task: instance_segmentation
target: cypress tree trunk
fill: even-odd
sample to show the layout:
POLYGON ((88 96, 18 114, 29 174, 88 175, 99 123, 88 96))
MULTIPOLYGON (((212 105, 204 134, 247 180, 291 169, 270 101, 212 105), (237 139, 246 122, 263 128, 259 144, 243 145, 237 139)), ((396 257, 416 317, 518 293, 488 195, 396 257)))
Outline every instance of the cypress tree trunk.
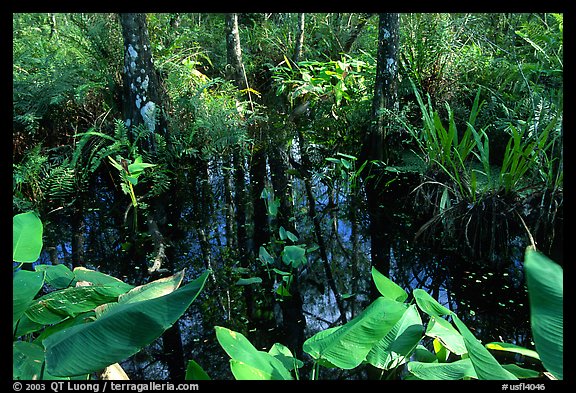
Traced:
MULTIPOLYGON (((135 143, 136 127, 143 126, 148 133, 146 138, 141 138, 138 147, 153 159, 156 155, 155 133, 167 137, 167 123, 162 110, 164 105, 160 83, 153 61, 145 14, 141 13, 123 13, 119 15, 124 45, 124 66, 123 81, 124 85, 123 114, 126 126, 130 132, 131 142, 135 143)), ((170 227, 177 226, 180 218, 181 206, 177 206, 173 203, 169 213, 167 209, 167 201, 171 201, 178 189, 171 189, 160 195, 155 196, 150 202, 146 218, 147 230, 152 242, 152 265, 147 272, 155 278, 166 276, 175 272, 173 248, 170 237, 170 227)), ((183 380, 185 374, 184 359, 179 325, 175 324, 172 328, 167 330, 163 336, 163 345, 166 356, 166 361, 171 380, 183 380)), ((147 267, 146 251, 142 250, 135 250, 136 263, 147 267)), ((139 228, 134 228, 132 235, 133 248, 136 249, 136 236, 139 228)), ((137 214, 135 209, 132 213, 137 214)))
POLYGON ((150 137, 144 139, 142 148, 151 152, 155 151, 153 132, 161 132, 164 136, 166 132, 166 122, 161 113, 162 102, 160 102, 160 86, 153 62, 146 21, 146 15, 142 13, 121 13, 120 18, 125 51, 123 80, 124 86, 123 113, 126 126, 133 131, 136 126, 144 124, 150 132, 150 137))
MULTIPOLYGON (((399 28, 399 14, 395 13, 379 14, 379 28, 376 78, 374 91, 372 115, 372 126, 368 133, 364 143, 362 155, 364 159, 369 161, 377 160, 387 164, 390 159, 393 148, 390 144, 390 124, 387 112, 396 110, 398 106, 397 87, 398 64, 399 28)), ((372 266, 383 274, 388 275, 390 270, 389 245, 386 237, 388 221, 382 197, 383 185, 387 181, 382 177, 386 175, 376 167, 369 163, 367 167, 368 170, 363 171, 365 188, 370 219, 371 253, 372 266)), ((372 284, 372 295, 377 297, 377 292, 372 284)))

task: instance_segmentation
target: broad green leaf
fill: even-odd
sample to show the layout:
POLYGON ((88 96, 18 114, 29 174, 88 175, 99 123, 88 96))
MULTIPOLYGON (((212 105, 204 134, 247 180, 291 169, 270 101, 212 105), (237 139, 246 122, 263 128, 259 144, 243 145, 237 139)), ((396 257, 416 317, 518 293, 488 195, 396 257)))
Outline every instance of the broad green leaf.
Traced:
POLYGON ((446 320, 441 317, 437 317, 431 316, 427 328, 426 335, 439 340, 445 348, 446 348, 451 352, 457 355, 464 355, 467 351, 462 335, 446 320))
POLYGON ((413 290, 413 295, 420 309, 427 314, 434 317, 439 317, 452 314, 452 311, 443 306, 439 304, 437 300, 433 298, 428 293, 421 289, 418 288, 413 290))
POLYGON ((66 265, 60 264, 58 265, 37 265, 35 268, 36 271, 45 271, 45 283, 49 285, 55 289, 61 289, 69 287, 75 280, 75 275, 66 265))
POLYGON ((285 283, 281 283, 278 287, 276 291, 277 294, 284 297, 288 297, 292 296, 292 295, 287 287, 285 283))
POLYGON ((273 265, 274 264, 274 260, 270 255, 266 249, 262 246, 260 246, 259 251, 259 258, 262 263, 267 264, 273 265))
POLYGON ((296 368, 301 368, 304 364, 300 359, 295 358, 289 348, 279 343, 273 344, 268 353, 273 356, 280 360, 286 368, 286 369, 290 371, 296 368))
POLYGON ((525 254, 525 272, 529 298, 531 327, 536 349, 545 368, 558 379, 563 380, 563 268, 541 253, 528 247, 525 254))
POLYGON ((374 281, 376 287, 382 296, 399 302, 403 302, 407 299, 408 295, 405 290, 381 273, 374 267, 372 267, 372 277, 374 281))
POLYGON ((298 237, 290 231, 286 230, 286 234, 287 238, 293 242, 297 242, 298 241, 298 237))
POLYGON ((331 332, 331 334, 314 335, 304 343, 303 350, 309 354, 315 359, 324 359, 336 366, 345 369, 351 369, 356 367, 365 360, 372 347, 386 336, 400 319, 406 310, 407 305, 384 297, 379 297, 374 301, 359 315, 338 329, 331 332))
POLYGON ((477 378, 475 370, 470 359, 467 358, 448 363, 433 363, 411 362, 408 363, 408 371, 420 379, 427 380, 461 380, 465 378, 477 378))
POLYGON ((30 305, 26 312, 28 318, 37 323, 49 325, 57 323, 68 317, 74 317, 79 314, 95 309, 98 306, 107 303, 116 301, 119 295, 117 288, 104 285, 84 286, 68 288, 52 292, 37 299, 30 305))
POLYGON ((18 380, 61 379, 63 378, 56 378, 48 374, 46 371, 42 372, 42 368, 44 361, 44 348, 40 345, 33 343, 22 341, 15 341, 13 344, 13 379, 18 380))
MULTIPOLYGON (((96 319, 96 315, 94 311, 89 311, 84 313, 80 314, 75 317, 66 319, 59 323, 51 326, 48 326, 37 324, 41 327, 45 327, 42 331, 34 341, 40 343, 45 340, 44 339, 53 334, 64 329, 77 325, 84 324, 92 322, 96 319)), ((36 331, 41 329, 35 329, 31 331, 36 331)), ((18 333, 20 330, 20 325, 18 328, 18 333)))
POLYGON ((281 361, 269 353, 257 350, 244 335, 221 326, 215 326, 216 338, 224 350, 231 358, 230 362, 232 371, 236 379, 254 379, 277 380, 289 380, 293 379, 290 373, 286 368, 281 361))
POLYGON ((305 257, 306 250, 299 246, 293 245, 285 246, 282 253, 282 259, 285 264, 291 265, 295 268, 299 267, 302 263, 303 265, 306 261, 306 255, 305 257))
POLYGON ((14 336, 18 337, 44 329, 45 325, 37 323, 31 320, 27 317, 25 313, 20 317, 18 322, 14 336))
POLYGON ((390 369, 404 363, 415 349, 422 338, 424 328, 420 317, 415 305, 411 305, 406 310, 399 321, 395 324, 391 331, 371 349, 366 358, 366 361, 378 368, 385 369, 390 369))
POLYGON ((421 344, 418 344, 415 349, 413 355, 413 359, 416 361, 420 362, 431 363, 438 362, 438 360, 436 356, 425 347, 421 344))
POLYGON ((89 282, 93 284, 105 284, 117 286, 120 291, 126 292, 135 287, 122 281, 114 277, 98 271, 92 270, 82 267, 77 267, 73 270, 76 280, 75 284, 78 282, 89 282))
POLYGON ((448 358, 450 352, 436 337, 433 341, 433 345, 434 351, 439 362, 442 363, 446 362, 448 358))
POLYGON ((250 366, 250 365, 240 361, 232 359, 229 360, 230 366, 233 375, 236 380, 278 380, 278 378, 267 370, 264 370, 257 367, 250 366))
POLYGON ((93 322, 74 326, 60 331, 46 338, 43 342, 46 349, 46 368, 49 373, 59 376, 71 376, 89 373, 105 368, 111 364, 123 361, 151 343, 176 322, 199 294, 203 287, 209 272, 205 271, 202 275, 193 281, 175 291, 164 296, 132 303, 120 304, 104 314, 93 322))
POLYGON ((501 366, 519 379, 524 378, 539 378, 541 373, 535 370, 524 368, 521 367, 515 364, 506 364, 501 366))
POLYGON ((477 375, 478 379, 487 380, 513 380, 518 379, 512 374, 503 368, 492 355, 469 330, 466 325, 462 322, 456 314, 452 314, 453 319, 456 326, 462 335, 467 349, 468 354, 477 375))
MULTIPOLYGON (((329 336, 333 334, 344 326, 337 326, 329 328, 320 331, 306 341, 303 346, 303 350, 306 352, 308 347, 312 346, 315 341, 320 341, 329 336)), ((324 367, 329 368, 338 368, 334 364, 323 358, 315 358, 315 362, 324 367)))
POLYGON ((539 354, 536 351, 532 350, 512 344, 500 342, 493 342, 485 344, 486 348, 490 349, 520 354, 526 356, 536 359, 540 360, 539 354))
POLYGON ((149 168, 156 166, 156 164, 143 163, 135 162, 135 163, 128 165, 128 169, 131 174, 136 176, 140 174, 144 169, 149 168))
POLYGON ((41 252, 43 244, 42 238, 43 232, 43 226, 41 221, 34 212, 27 212, 13 216, 13 262, 30 263, 37 261, 41 252))
POLYGON ((17 323, 33 301, 35 297, 42 287, 44 282, 44 272, 34 272, 22 270, 19 270, 14 273, 13 280, 13 289, 12 293, 13 301, 13 330, 15 329, 17 323))
POLYGON ((120 295, 117 302, 121 304, 128 303, 133 303, 156 298, 169 294, 173 292, 180 287, 184 277, 185 270, 184 269, 171 276, 163 278, 161 278, 151 282, 134 288, 124 294, 120 295))
POLYGON ((191 360, 188 361, 186 370, 185 379, 186 380, 212 380, 209 376, 198 363, 191 359, 191 360))
POLYGON ((278 212, 278 209, 280 205, 280 201, 278 198, 274 198, 274 199, 269 201, 268 210, 269 215, 275 218, 278 212))

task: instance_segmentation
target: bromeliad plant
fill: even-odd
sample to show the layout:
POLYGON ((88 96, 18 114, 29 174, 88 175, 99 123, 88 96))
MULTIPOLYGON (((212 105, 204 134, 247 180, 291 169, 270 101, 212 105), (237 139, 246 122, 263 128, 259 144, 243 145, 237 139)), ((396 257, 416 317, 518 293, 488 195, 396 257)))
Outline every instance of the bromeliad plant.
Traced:
POLYGON ((127 378, 118 363, 135 354, 159 337, 182 316, 201 291, 209 272, 205 271, 198 278, 183 286, 184 271, 143 285, 134 287, 113 277, 97 271, 79 267, 71 270, 64 265, 36 265, 33 271, 20 269, 22 264, 37 262, 42 248, 42 221, 32 212, 15 215, 13 221, 13 259, 16 264, 13 279, 13 379, 90 379, 94 373, 121 375, 127 378))
MULTIPOLYGON (((483 345, 455 313, 443 306, 422 289, 415 289, 412 294, 412 301, 407 302, 409 295, 403 289, 376 270, 372 269, 372 278, 381 296, 375 300, 360 314, 346 324, 321 331, 308 339, 302 348, 313 360, 311 379, 319 379, 321 367, 329 368, 352 369, 367 364, 381 370, 383 375, 392 376, 395 371, 404 371, 403 379, 432 379, 451 380, 468 379, 515 380, 521 378, 542 378, 542 373, 513 364, 500 364, 493 355, 491 350, 525 354, 541 361, 546 376, 551 379, 563 379, 563 269, 534 249, 528 248, 525 255, 525 270, 530 302, 532 330, 535 346, 535 351, 505 343, 490 343, 483 345), (432 349, 423 345, 425 339, 432 339, 432 349), (427 322, 422 319, 421 312, 426 316, 427 322)), ((230 367, 236 379, 288 380, 298 378, 298 370, 304 363, 293 356, 289 349, 277 343, 267 352, 257 350, 242 334, 220 326, 215 326, 216 336, 220 344, 230 357, 230 367)))

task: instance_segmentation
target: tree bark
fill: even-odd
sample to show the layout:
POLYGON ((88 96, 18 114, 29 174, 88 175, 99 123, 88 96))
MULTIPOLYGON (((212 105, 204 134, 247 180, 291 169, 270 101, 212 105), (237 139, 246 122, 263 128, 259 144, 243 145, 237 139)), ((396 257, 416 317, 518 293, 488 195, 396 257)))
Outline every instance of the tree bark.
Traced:
MULTIPOLYGON (((391 146, 389 146, 390 126, 388 111, 398 110, 397 80, 398 74, 399 18, 399 14, 395 13, 379 14, 379 28, 376 78, 374 92, 372 111, 372 126, 369 130, 364 143, 362 155, 363 159, 369 161, 365 171, 363 171, 365 188, 370 219, 371 255, 372 266, 384 275, 388 275, 390 270, 390 261, 386 236, 388 223, 386 217, 385 205, 382 199, 383 184, 385 184, 383 177, 385 173, 370 162, 375 161, 387 164, 390 158, 391 146)), ((372 284, 373 297, 378 294, 372 284)))
POLYGON ((305 13, 298 13, 298 28, 296 40, 296 45, 294 54, 293 58, 293 62, 296 63, 301 60, 303 49, 304 37, 305 17, 305 13))
POLYGON ((135 137, 134 129, 138 126, 143 124, 150 133, 148 138, 143 139, 142 146, 145 150, 155 152, 155 146, 153 134, 158 131, 164 136, 167 130, 166 123, 162 115, 160 97, 160 86, 153 62, 145 14, 141 13, 121 13, 120 18, 125 51, 123 81, 124 86, 123 115, 127 127, 131 132, 130 136, 135 137))
MULTIPOLYGON (((132 143, 136 142, 136 128, 142 125, 147 132, 146 137, 140 139, 139 148, 154 157, 157 152, 155 144, 155 134, 161 135, 167 140, 167 122, 163 114, 163 100, 160 82, 154 66, 146 21, 146 15, 142 13, 123 13, 119 15, 124 45, 124 66, 123 81, 124 85, 123 112, 126 127, 129 129, 132 143)), ((151 200, 146 219, 148 233, 151 237, 153 249, 153 265, 148 268, 148 275, 163 277, 174 273, 174 248, 169 236, 171 227, 177 226, 180 218, 181 206, 174 203, 168 212, 166 203, 177 190, 171 189, 151 200)), ((184 358, 180 334, 179 325, 175 325, 163 334, 163 343, 170 379, 183 380, 185 373, 184 358)), ((137 257, 143 264, 147 265, 145 252, 140 252, 137 257)), ((135 235, 139 228, 134 228, 135 235)), ((133 245, 136 239, 133 235, 133 245)), ((132 213, 137 214, 135 209, 132 213)))

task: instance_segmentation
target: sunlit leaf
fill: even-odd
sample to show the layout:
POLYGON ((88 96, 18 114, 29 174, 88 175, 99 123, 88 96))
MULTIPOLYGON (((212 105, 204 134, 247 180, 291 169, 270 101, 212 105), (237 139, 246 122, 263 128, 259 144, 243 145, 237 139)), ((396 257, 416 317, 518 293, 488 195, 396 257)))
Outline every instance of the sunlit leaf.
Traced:
POLYGON ((46 369, 50 374, 60 376, 74 376, 101 370, 111 364, 122 361, 133 355, 162 335, 164 331, 173 325, 187 309, 202 289, 208 274, 207 270, 200 277, 175 291, 164 296, 132 303, 121 304, 104 314, 93 322, 74 326, 60 331, 46 338, 43 343, 46 349, 46 369))
POLYGON ((428 336, 437 339, 451 352, 457 355, 464 355, 467 351, 462 335, 453 327, 451 323, 441 317, 431 317, 427 327, 426 334, 428 336))
POLYGON ((22 270, 19 270, 14 273, 13 280, 13 288, 12 292, 13 304, 13 331, 15 328, 17 323, 33 301, 35 297, 42 287, 44 283, 44 272, 34 272, 22 270))
POLYGON ((382 296, 399 302, 403 302, 407 299, 408 295, 405 290, 381 273, 373 266, 371 272, 376 287, 382 296))
POLYGON ((41 252, 43 244, 42 238, 43 232, 43 226, 41 221, 34 212, 27 212, 13 216, 13 262, 31 263, 37 261, 41 252))
POLYGON ((443 306, 439 304, 437 300, 431 297, 428 293, 421 289, 418 288, 413 291, 413 295, 420 309, 430 316, 439 317, 452 314, 452 311, 443 306))
POLYGON ((422 338, 424 329, 422 322, 415 305, 412 305, 407 308, 402 317, 394 326, 389 333, 372 348, 366 357, 366 361, 376 367, 384 369, 391 369, 408 360, 410 355, 415 349, 422 338))
POLYGON ((563 379, 563 268, 541 253, 528 247, 525 254, 525 270, 530 306, 530 316, 532 332, 536 349, 545 368, 558 379, 563 379))
POLYGON ((38 265, 34 267, 36 271, 45 271, 45 282, 53 288, 56 289, 61 289, 66 288, 74 283, 75 275, 66 265, 61 264, 57 265, 38 265))
POLYGON ((321 332, 306 340, 302 349, 315 359, 324 359, 336 366, 345 369, 351 369, 356 367, 365 360, 372 348, 390 332, 405 312, 407 305, 384 297, 379 297, 373 302, 360 314, 338 329, 331 330, 329 334, 321 332))
POLYGON ((520 354, 526 356, 532 357, 532 358, 540 360, 539 354, 536 351, 532 350, 512 344, 500 342, 493 342, 485 344, 487 349, 502 351, 520 354))
POLYGON ((417 377, 424 380, 461 380, 467 377, 470 378, 477 378, 475 370, 470 359, 461 359, 448 363, 432 363, 412 362, 408 363, 408 371, 417 377))
POLYGON ((289 348, 284 345, 279 343, 273 344, 268 353, 276 358, 281 361, 286 369, 290 371, 296 368, 301 368, 304 364, 300 359, 295 358, 289 348))
POLYGON ((215 326, 216 336, 219 343, 231 359, 230 362, 232 371, 236 379, 280 380, 289 380, 293 379, 290 373, 286 368, 281 361, 269 353, 257 350, 244 335, 224 327, 219 326, 215 326))
POLYGON ((469 330, 465 324, 461 321, 457 315, 453 314, 454 323, 462 335, 466 346, 469 357, 476 372, 478 379, 489 380, 511 380, 518 379, 512 374, 503 368, 492 355, 469 330))

